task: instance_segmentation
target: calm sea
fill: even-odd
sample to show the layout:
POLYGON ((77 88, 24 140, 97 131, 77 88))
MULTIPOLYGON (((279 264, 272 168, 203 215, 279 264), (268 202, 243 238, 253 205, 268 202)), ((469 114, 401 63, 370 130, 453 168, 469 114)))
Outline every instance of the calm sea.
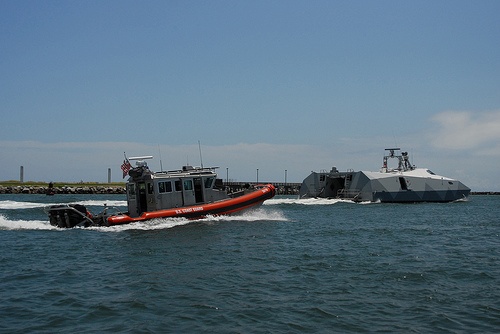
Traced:
POLYGON ((466 202, 442 204, 358 204, 333 200, 299 200, 294 198, 278 197, 268 201, 259 210, 240 216, 189 221, 180 219, 161 220, 118 227, 62 230, 50 226, 42 208, 47 204, 73 202, 84 203, 96 214, 103 204, 124 207, 124 195, 55 195, 0 195, 0 333, 95 333, 102 332, 125 333, 351 333, 365 332, 402 333, 500 333, 500 196, 473 196, 466 202))

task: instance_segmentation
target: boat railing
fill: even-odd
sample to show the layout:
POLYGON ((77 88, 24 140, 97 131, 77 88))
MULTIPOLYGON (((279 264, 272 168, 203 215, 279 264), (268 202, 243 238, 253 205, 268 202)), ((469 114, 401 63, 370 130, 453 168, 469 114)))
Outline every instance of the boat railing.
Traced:
POLYGON ((358 197, 361 192, 359 189, 347 189, 343 188, 345 189, 339 189, 337 193, 337 197, 339 198, 348 199, 354 199, 358 198, 358 197))
POLYGON ((170 170, 157 172, 155 173, 158 177, 158 175, 173 176, 178 176, 197 175, 216 174, 215 170, 220 167, 190 167, 192 168, 187 168, 175 170, 170 170))
POLYGON ((103 209, 98 215, 106 216, 117 215, 123 215, 127 213, 122 212, 118 207, 112 206, 108 206, 105 203, 103 209))

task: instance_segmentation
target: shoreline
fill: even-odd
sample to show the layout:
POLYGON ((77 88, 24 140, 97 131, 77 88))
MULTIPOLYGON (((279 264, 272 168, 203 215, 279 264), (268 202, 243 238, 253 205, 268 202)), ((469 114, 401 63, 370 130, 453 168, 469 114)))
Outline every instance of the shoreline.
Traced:
POLYGON ((50 188, 47 186, 38 186, 28 185, 24 186, 19 185, 11 186, 0 186, 0 194, 46 194, 50 191, 54 194, 125 194, 127 189, 123 186, 114 186, 110 185, 94 186, 59 186, 50 188))
MULTIPOLYGON (((126 190, 125 186, 109 185, 75 186, 64 185, 66 186, 56 186, 52 188, 51 187, 53 194, 126 194, 126 190)), ((25 185, 27 186, 18 185, 6 186, 0 186, 0 194, 47 194, 50 188, 46 186, 25 185)), ((494 191, 471 191, 470 196, 480 195, 500 195, 500 192, 494 191)), ((298 191, 294 189, 287 194, 294 195, 298 191)), ((279 189, 278 194, 285 194, 284 189, 279 189)))

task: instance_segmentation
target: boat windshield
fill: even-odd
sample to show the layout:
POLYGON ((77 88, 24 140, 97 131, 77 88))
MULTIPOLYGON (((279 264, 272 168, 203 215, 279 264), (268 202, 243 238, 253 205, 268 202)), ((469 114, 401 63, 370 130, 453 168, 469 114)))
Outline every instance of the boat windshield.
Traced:
POLYGON ((211 188, 212 186, 212 185, 214 178, 210 177, 211 178, 207 178, 205 181, 205 188, 211 188))

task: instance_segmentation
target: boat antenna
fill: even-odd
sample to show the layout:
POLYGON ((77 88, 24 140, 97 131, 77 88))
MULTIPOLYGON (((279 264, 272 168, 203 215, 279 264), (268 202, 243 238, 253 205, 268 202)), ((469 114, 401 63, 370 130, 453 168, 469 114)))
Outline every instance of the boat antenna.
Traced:
POLYGON ((162 164, 162 160, 160 148, 159 143, 158 146, 159 155, 160 165, 160 171, 163 171, 162 164))
POLYGON ((395 130, 392 130, 393 138, 395 146, 393 147, 399 147, 397 143, 396 137, 394 131, 395 130))
POLYGON ((203 165, 202 154, 200 141, 198 140, 199 151, 200 157, 201 168, 203 169, 203 165))

